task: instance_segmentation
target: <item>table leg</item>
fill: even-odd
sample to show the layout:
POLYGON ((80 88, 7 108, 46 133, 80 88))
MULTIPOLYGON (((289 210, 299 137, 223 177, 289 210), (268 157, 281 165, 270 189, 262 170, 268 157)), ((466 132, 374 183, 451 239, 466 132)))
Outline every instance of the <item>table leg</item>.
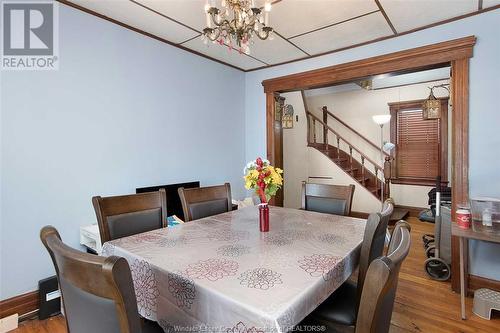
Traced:
POLYGON ((460 266, 460 290, 461 312, 461 316, 462 320, 466 320, 465 301, 465 289, 464 258, 464 238, 460 236, 459 240, 459 244, 460 266))

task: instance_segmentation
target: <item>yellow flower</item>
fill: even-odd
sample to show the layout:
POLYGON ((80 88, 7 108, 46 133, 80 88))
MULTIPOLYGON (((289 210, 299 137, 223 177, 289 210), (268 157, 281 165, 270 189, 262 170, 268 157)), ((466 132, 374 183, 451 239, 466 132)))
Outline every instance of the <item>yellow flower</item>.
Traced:
POLYGON ((254 169, 255 170, 250 170, 249 174, 253 179, 257 179, 259 174, 259 172, 258 171, 254 169))
POLYGON ((281 175, 277 172, 273 172, 271 173, 272 183, 273 183, 277 185, 282 185, 282 179, 281 175))
POLYGON ((284 173, 283 172, 283 170, 279 168, 275 168, 275 171, 280 174, 284 173))

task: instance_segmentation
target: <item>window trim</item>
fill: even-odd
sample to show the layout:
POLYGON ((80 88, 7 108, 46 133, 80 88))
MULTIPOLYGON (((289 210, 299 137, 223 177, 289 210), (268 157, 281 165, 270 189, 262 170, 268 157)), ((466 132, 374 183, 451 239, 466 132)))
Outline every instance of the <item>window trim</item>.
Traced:
MULTIPOLYGON (((440 135, 440 164, 441 184, 447 187, 448 181, 448 109, 449 97, 440 97, 441 104, 440 135)), ((425 99, 421 100, 405 101, 388 103, 391 115, 390 128, 390 141, 396 144, 397 140, 397 113, 401 111, 420 109, 425 99)), ((424 186, 436 186, 436 180, 428 178, 408 177, 398 177, 397 168, 397 162, 396 149, 393 149, 391 153, 393 160, 391 173, 394 177, 391 177, 391 183, 398 184, 424 186)))

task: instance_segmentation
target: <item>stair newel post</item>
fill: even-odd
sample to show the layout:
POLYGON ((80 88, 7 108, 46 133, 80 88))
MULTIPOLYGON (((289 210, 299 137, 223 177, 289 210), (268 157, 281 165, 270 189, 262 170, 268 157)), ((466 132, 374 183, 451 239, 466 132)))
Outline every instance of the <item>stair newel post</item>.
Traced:
POLYGON ((365 164, 364 166, 365 160, 365 158, 362 154, 361 156, 361 164, 362 170, 361 168, 362 180, 362 185, 365 186, 365 164))
POLYGON ((322 109, 323 113, 323 141, 325 145, 325 149, 328 150, 328 128, 327 124, 328 120, 328 113, 326 105, 325 107, 324 105, 322 109))
POLYGON ((392 176, 391 173, 392 166, 391 165, 391 159, 390 155, 385 157, 384 168, 384 177, 385 181, 384 188, 384 200, 390 197, 390 181, 392 176))

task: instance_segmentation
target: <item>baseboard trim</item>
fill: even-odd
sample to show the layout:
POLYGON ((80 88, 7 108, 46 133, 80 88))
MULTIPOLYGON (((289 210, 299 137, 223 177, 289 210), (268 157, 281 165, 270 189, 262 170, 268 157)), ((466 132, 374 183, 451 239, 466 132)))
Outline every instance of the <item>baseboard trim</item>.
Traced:
POLYGON ((469 275, 468 286, 468 294, 473 296, 473 292, 478 289, 482 288, 486 288, 491 289, 496 291, 500 291, 500 281, 473 275, 469 275))
POLYGON ((409 212, 409 217, 416 217, 418 218, 421 211, 427 209, 427 208, 418 207, 410 206, 399 205, 395 205, 395 208, 397 208, 410 211, 409 212))
POLYGON ((0 319, 16 313, 20 316, 34 311, 38 309, 39 304, 39 300, 38 291, 34 291, 23 294, 7 299, 0 301, 0 319))

